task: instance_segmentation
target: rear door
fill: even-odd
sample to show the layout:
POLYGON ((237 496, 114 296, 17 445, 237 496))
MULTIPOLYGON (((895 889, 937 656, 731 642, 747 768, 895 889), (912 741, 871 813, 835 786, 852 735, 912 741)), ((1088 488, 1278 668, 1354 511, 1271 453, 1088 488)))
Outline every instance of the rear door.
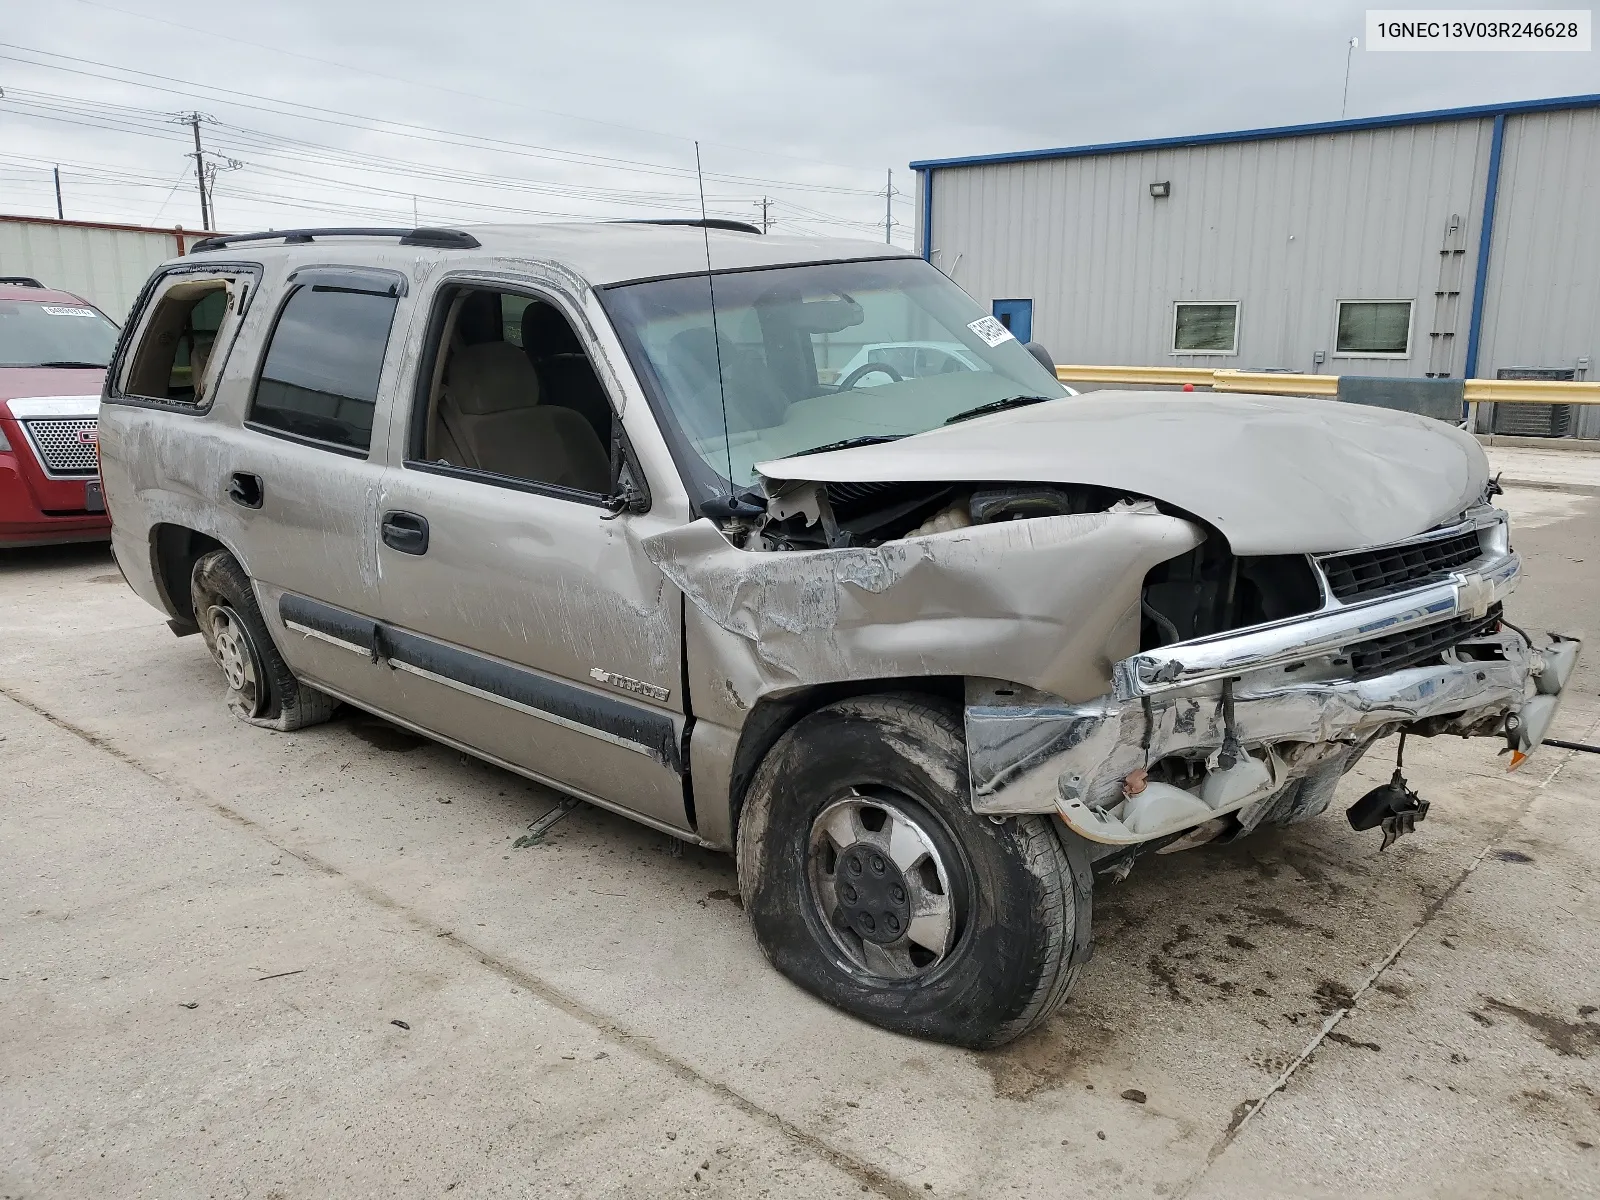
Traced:
POLYGON ((386 657, 397 670, 388 703, 396 715, 558 785, 666 829, 688 831, 681 756, 683 723, 680 596, 641 553, 638 542, 661 527, 649 514, 617 513, 607 505, 622 431, 573 314, 577 307, 550 294, 446 280, 435 293, 408 422, 392 431, 398 466, 385 487, 379 553, 386 657))
POLYGON ((407 278, 395 271, 366 267, 320 266, 297 270, 286 279, 256 365, 238 441, 215 463, 213 484, 242 526, 239 548, 265 614, 293 671, 308 681, 343 697, 383 707, 390 672, 376 665, 375 633, 379 602, 377 547, 378 519, 387 469, 384 460, 389 407, 379 401, 394 390, 386 382, 398 372, 397 314, 407 290, 407 278))
MULTIPOLYGON (((146 563, 171 534, 186 544, 192 530, 230 549, 254 581, 264 617, 292 669, 306 680, 344 697, 377 704, 386 671, 373 665, 373 631, 378 602, 376 544, 390 410, 378 400, 398 366, 390 353, 391 328, 405 319, 406 276, 365 266, 296 268, 283 254, 267 254, 264 262, 196 261, 170 267, 149 284, 115 362, 101 416, 102 470, 113 515, 113 541, 120 562, 146 563)), ((182 613, 187 607, 188 580, 132 569, 129 578, 145 580, 150 602, 182 613)))

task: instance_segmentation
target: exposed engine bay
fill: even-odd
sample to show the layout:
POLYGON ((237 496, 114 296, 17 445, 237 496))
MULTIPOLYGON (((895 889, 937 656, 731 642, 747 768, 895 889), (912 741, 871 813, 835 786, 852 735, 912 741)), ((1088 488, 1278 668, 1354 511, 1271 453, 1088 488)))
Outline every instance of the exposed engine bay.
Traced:
POLYGON ((1119 492, 1104 488, 1043 484, 954 484, 894 483, 788 484, 775 489, 767 502, 767 518, 760 528, 760 546, 747 544, 747 548, 779 551, 881 545, 886 542, 1005 521, 1110 510, 1125 497, 1119 492))
MULTIPOLYGON (((749 527, 744 548, 778 552, 866 546, 992 524, 1054 516, 1103 512, 1150 512, 1192 521, 1193 517, 1152 499, 1102 487, 1053 484, 809 483, 779 487, 768 501, 766 519, 749 527)), ((1141 650, 1312 612, 1322 605, 1322 591, 1307 555, 1234 556, 1216 531, 1209 531, 1205 541, 1190 552, 1150 569, 1142 591, 1141 650)))

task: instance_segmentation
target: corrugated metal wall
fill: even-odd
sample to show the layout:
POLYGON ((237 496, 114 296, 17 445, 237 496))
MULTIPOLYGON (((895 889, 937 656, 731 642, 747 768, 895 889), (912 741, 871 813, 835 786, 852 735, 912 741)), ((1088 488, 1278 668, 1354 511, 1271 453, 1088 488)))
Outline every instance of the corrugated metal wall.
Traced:
POLYGON ((1421 376, 1432 368, 1463 371, 1470 295, 1492 121, 1464 120, 1446 123, 935 170, 933 186, 933 261, 978 299, 1032 298, 1034 336, 1062 362, 1152 365, 1164 364, 1421 376), (1334 357, 1336 302, 1341 299, 1412 299, 1410 354, 1406 359, 1334 357), (1238 355, 1173 355, 1173 303, 1184 301, 1240 301, 1238 355), (1440 363, 1429 363, 1443 248, 1451 217, 1460 218, 1453 244, 1461 247, 1447 290, 1462 290, 1454 311, 1441 314, 1453 346, 1440 363), (1170 197, 1151 198, 1149 184, 1170 180, 1170 197), (1318 349, 1328 354, 1320 368, 1312 363, 1318 349))
MULTIPOLYGON (((1580 357, 1589 358, 1588 380, 1600 377, 1600 198, 1600 109, 1583 109, 1509 117, 1506 126, 1477 370, 1485 378, 1506 367, 1575 368, 1580 357)), ((1579 410, 1575 435, 1600 438, 1600 406, 1579 410)))
MULTIPOLYGON (((0 275, 33 276, 49 287, 62 289, 85 297, 120 323, 155 267, 178 254, 178 233, 52 221, 0 219, 0 275)), ((184 235, 188 243, 203 235, 184 235)))

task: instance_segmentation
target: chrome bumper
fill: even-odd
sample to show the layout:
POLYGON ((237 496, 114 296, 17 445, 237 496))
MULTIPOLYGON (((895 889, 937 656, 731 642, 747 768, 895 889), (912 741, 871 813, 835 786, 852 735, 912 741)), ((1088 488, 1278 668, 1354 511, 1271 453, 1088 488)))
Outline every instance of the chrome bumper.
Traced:
POLYGON ((1113 689, 1120 698, 1130 699, 1334 653, 1351 644, 1418 628, 1459 616, 1481 615, 1515 589, 1521 570, 1520 556, 1508 551, 1469 571, 1456 573, 1448 579, 1413 592, 1350 606, 1329 608, 1308 617, 1298 617, 1239 633, 1227 633, 1141 653, 1116 664, 1113 689))
POLYGON ((1110 694, 1076 705, 1000 681, 971 679, 967 686, 966 727, 973 807, 982 814, 1057 812, 1068 825, 1092 841, 1133 844, 1279 798, 1296 782, 1316 775, 1327 792, 1358 746, 1403 727, 1419 733, 1496 734, 1516 731, 1511 714, 1537 715, 1538 732, 1522 738, 1525 752, 1538 743, 1576 661, 1577 644, 1562 640, 1541 651, 1511 628, 1468 638, 1443 654, 1445 660, 1363 680, 1340 679, 1332 657, 1353 644, 1458 617, 1483 614, 1514 587, 1521 566, 1516 555, 1505 553, 1470 571, 1412 593, 1232 634, 1161 648, 1115 664, 1110 694), (1234 733, 1241 747, 1258 762, 1259 786, 1212 809, 1200 806, 1198 793, 1185 793, 1168 820, 1123 822, 1129 811, 1122 787, 1130 773, 1173 755, 1212 763, 1224 741, 1223 680, 1233 679, 1234 733))

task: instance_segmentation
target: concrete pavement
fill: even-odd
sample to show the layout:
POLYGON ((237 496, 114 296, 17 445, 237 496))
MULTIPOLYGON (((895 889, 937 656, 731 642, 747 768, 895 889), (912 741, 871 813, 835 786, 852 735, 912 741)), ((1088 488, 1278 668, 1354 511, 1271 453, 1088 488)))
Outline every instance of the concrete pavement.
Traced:
MULTIPOLYGON (((1345 783, 1334 812, 1300 827, 1149 862, 1097 897, 1097 954, 1072 1002, 1048 1027, 1002 1051, 983 1055, 897 1038, 851 1020, 796 990, 766 965, 742 921, 732 863, 583 807, 534 848, 513 843, 556 799, 543 789, 355 713, 292 736, 246 728, 222 709, 220 682, 198 639, 174 640, 157 614, 129 594, 104 552, 80 548, 0 557, 0 1169, 0 1197, 206 1196, 787 1195, 1588 1195, 1600 1190, 1600 899, 1599 758, 1546 749, 1511 777, 1489 741, 1412 742, 1410 777, 1435 806, 1419 832, 1382 856, 1336 812, 1390 769, 1374 755, 1345 783)), ((1583 632, 1600 578, 1600 497, 1519 489, 1509 495, 1530 575, 1511 606, 1524 625, 1583 632)), ((1555 732, 1576 741, 1600 737, 1599 664, 1590 653, 1555 732)))
POLYGON ((1569 449, 1536 447, 1525 445, 1510 446, 1497 444, 1484 447, 1492 471, 1500 475, 1505 485, 1560 490, 1583 494, 1600 495, 1600 454, 1569 449))

